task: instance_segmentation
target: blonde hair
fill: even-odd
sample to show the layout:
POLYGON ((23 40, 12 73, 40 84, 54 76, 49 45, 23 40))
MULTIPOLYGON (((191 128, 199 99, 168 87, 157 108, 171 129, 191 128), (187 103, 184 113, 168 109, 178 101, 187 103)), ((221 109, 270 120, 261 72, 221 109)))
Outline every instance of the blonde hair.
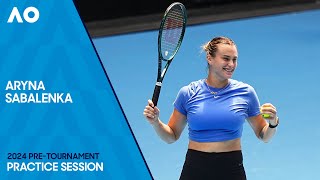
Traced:
POLYGON ((215 57, 217 50, 218 47, 216 46, 219 44, 225 44, 232 45, 236 46, 233 40, 229 38, 221 36, 213 38, 211 41, 210 41, 203 45, 202 46, 203 51, 204 51, 208 54, 209 54, 213 57, 215 57))

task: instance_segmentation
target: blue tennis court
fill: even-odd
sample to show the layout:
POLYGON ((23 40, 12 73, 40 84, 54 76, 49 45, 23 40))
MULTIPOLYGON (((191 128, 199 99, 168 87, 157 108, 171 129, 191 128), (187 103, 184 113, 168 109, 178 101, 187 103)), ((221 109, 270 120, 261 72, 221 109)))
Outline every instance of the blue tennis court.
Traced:
MULTIPOLYGON (((280 123, 278 131, 272 140, 266 144, 257 139, 249 125, 245 123, 242 140, 242 148, 247 176, 248 180, 275 180, 288 179, 297 180, 316 179, 318 175, 320 158, 320 126, 319 115, 320 87, 319 83, 320 73, 320 10, 314 10, 301 12, 207 24, 187 27, 183 43, 177 55, 171 65, 164 80, 158 106, 161 110, 160 117, 162 121, 167 122, 173 109, 173 102, 180 88, 192 81, 207 77, 205 53, 201 53, 201 45, 210 40, 215 36, 227 36, 234 40, 237 45, 239 54, 238 66, 233 78, 248 83, 254 87, 259 97, 261 104, 270 102, 277 107, 280 123)), ((179 177, 183 164, 188 141, 187 130, 186 128, 178 142, 169 145, 161 141, 142 114, 148 99, 152 97, 153 89, 155 84, 157 67, 157 42, 158 30, 139 33, 120 35, 94 39, 94 43, 132 129, 154 178, 158 180, 175 180, 179 177)))

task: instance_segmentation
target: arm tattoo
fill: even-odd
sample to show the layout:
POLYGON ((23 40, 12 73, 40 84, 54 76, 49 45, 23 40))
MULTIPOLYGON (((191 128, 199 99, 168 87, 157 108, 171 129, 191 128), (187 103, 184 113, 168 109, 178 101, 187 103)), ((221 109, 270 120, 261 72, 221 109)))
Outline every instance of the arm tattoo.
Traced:
POLYGON ((264 137, 264 133, 263 129, 264 131, 264 127, 260 132, 259 136, 262 140, 264 137))

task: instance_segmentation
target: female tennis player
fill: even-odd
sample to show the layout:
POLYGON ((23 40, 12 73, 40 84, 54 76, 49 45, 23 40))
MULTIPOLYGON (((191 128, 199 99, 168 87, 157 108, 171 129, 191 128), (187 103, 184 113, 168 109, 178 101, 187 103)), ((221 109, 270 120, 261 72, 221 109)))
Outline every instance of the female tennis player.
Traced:
POLYGON ((258 138, 267 143, 276 132, 276 128, 279 122, 275 106, 269 103, 264 104, 260 107, 259 100, 253 87, 245 83, 232 79, 231 78, 237 66, 238 52, 234 41, 226 37, 216 37, 203 46, 205 52, 208 65, 208 74, 207 78, 192 82, 188 85, 181 88, 174 103, 174 109, 167 125, 159 119, 159 109, 153 105, 152 101, 148 99, 148 104, 144 110, 144 115, 161 139, 168 143, 172 143, 178 140, 187 123, 188 124, 189 136, 189 141, 187 154, 181 174, 180 180, 246 180, 246 175, 243 164, 243 158, 241 148, 241 140, 243 125, 246 118, 258 138))

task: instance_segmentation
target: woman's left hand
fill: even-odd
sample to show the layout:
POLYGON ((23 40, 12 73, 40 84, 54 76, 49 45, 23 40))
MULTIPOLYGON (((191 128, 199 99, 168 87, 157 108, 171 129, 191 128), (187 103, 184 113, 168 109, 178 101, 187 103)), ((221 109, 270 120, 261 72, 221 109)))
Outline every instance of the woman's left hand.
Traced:
POLYGON ((277 124, 277 114, 276 107, 270 103, 266 103, 264 104, 260 107, 260 111, 263 116, 266 120, 269 120, 269 123, 273 124, 277 124))

